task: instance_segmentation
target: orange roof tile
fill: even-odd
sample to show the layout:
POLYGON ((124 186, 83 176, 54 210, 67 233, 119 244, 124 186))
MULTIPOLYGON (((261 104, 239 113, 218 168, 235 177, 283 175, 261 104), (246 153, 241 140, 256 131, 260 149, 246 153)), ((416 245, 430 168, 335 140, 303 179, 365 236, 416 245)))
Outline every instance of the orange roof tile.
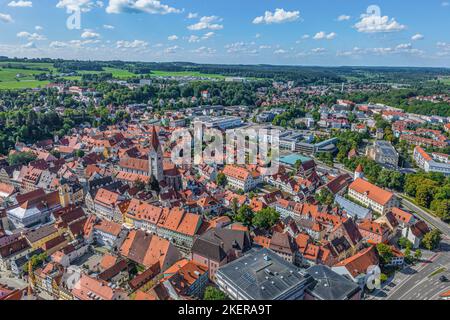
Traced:
POLYGON ((387 191, 372 184, 364 179, 358 178, 348 187, 360 194, 366 194, 368 198, 377 203, 384 206, 394 197, 393 193, 387 191))

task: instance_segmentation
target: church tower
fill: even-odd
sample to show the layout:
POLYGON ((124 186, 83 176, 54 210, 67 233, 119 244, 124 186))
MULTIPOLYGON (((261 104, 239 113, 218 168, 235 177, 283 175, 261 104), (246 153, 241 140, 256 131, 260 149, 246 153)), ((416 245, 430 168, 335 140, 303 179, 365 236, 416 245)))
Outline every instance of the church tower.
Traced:
POLYGON ((360 164, 359 164, 354 173, 354 180, 358 179, 359 178, 363 179, 364 178, 364 174, 362 165, 360 164))
POLYGON ((160 182, 164 180, 163 165, 163 154, 162 150, 155 127, 153 125, 151 136, 150 149, 148 157, 149 159, 149 176, 155 176, 156 180, 160 182))
POLYGON ((58 187, 60 202, 62 207, 64 208, 69 206, 71 201, 70 200, 70 191, 71 191, 69 186, 66 182, 58 187))

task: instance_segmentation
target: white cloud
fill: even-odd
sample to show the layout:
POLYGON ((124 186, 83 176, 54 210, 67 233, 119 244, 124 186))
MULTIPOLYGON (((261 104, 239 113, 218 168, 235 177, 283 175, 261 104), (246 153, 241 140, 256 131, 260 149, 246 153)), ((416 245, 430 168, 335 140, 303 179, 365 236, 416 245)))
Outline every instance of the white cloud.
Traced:
POLYGON ((215 33, 211 31, 212 32, 209 32, 205 33, 202 37, 203 40, 206 40, 214 36, 215 34, 215 33))
POLYGON ((337 21, 345 21, 350 20, 351 16, 347 15, 340 15, 337 19, 337 21))
POLYGON ((157 0, 109 0, 109 4, 107 8, 106 7, 106 12, 111 14, 128 13, 138 13, 159 14, 180 13, 180 10, 161 3, 161 1, 157 0))
POLYGON ((399 23, 393 18, 390 19, 388 16, 384 16, 373 14, 361 14, 361 20, 354 25, 358 32, 367 33, 378 33, 395 32, 400 31, 406 29, 406 26, 399 23))
POLYGON ((33 4, 32 1, 26 1, 21 0, 17 1, 12 1, 8 3, 8 6, 11 7, 23 7, 21 8, 28 7, 32 7, 33 4))
POLYGON ((149 46, 148 42, 141 40, 127 41, 121 40, 116 42, 116 47, 122 49, 143 49, 149 46))
POLYGON ((73 11, 80 9, 83 12, 88 12, 92 10, 97 4, 90 0, 61 0, 57 3, 56 7, 62 9, 73 11))
POLYGON ((0 21, 7 23, 11 23, 14 22, 14 21, 11 16, 12 15, 0 13, 0 21))
POLYGON ((283 49, 277 49, 279 50, 275 50, 274 53, 275 54, 283 54, 287 53, 287 51, 283 49))
POLYGON ((273 13, 269 11, 265 12, 264 16, 260 16, 255 18, 253 21, 254 24, 263 24, 261 23, 269 24, 278 23, 276 24, 290 22, 298 20, 300 17, 300 12, 298 11, 286 11, 283 9, 277 8, 273 13))
POLYGON ((241 42, 234 42, 236 43, 229 44, 224 47, 227 49, 227 53, 234 54, 236 53, 239 54, 258 55, 258 50, 254 47, 255 43, 253 42, 249 43, 241 42))
POLYGON ((217 52, 216 49, 203 46, 204 47, 200 47, 194 50, 192 50, 192 52, 197 54, 204 55, 208 55, 215 54, 217 52))
POLYGON ((405 44, 400 44, 394 47, 387 47, 367 48, 363 48, 355 47, 351 50, 347 51, 338 51, 336 56, 345 56, 350 57, 355 56, 366 56, 370 54, 380 56, 388 55, 392 55, 397 54, 395 55, 403 54, 421 56, 425 53, 421 50, 413 48, 412 43, 403 43, 405 44))
POLYGON ((36 27, 35 25, 35 30, 38 31, 42 31, 44 28, 41 26, 37 25, 36 27))
POLYGON ((31 33, 24 31, 17 33, 17 37, 21 38, 25 38, 29 41, 41 41, 46 40, 46 37, 42 35, 35 33, 31 33))
POLYGON ((176 45, 176 46, 169 47, 164 50, 165 53, 168 54, 172 54, 176 53, 179 49, 181 49, 180 47, 176 45))
POLYGON ((404 44, 400 44, 396 46, 396 49, 399 50, 408 50, 412 48, 412 44, 410 43, 406 43, 404 44))
POLYGON ((115 29, 115 27, 111 25, 104 24, 103 27, 104 29, 111 30, 115 29))
POLYGON ((176 35, 172 35, 168 37, 169 42, 170 41, 173 41, 178 40, 178 36, 176 35))
POLYGON ((68 44, 64 42, 56 41, 52 41, 54 42, 51 42, 49 46, 51 47, 49 48, 53 48, 57 49, 60 48, 64 48, 68 46, 68 44))
POLYGON ((86 39, 92 39, 99 38, 100 36, 100 34, 92 31, 93 30, 86 30, 81 34, 81 38, 86 39))
POLYGON ((219 30, 223 29, 223 25, 218 23, 222 21, 222 19, 216 16, 205 16, 201 17, 198 23, 188 26, 188 29, 194 31, 202 30, 206 29, 215 30, 219 30))
POLYGON ((338 35, 334 32, 332 32, 328 34, 323 31, 316 33, 314 37, 312 38, 315 40, 331 40, 333 39, 338 35))
POLYGON ((200 42, 200 37, 195 35, 191 35, 188 39, 188 42, 191 43, 195 43, 200 42))
POLYGON ((25 48, 32 49, 33 49, 37 48, 34 42, 29 42, 21 47, 25 48))
POLYGON ((198 17, 198 13, 188 13, 188 14, 187 18, 190 19, 194 19, 198 17))
POLYGON ((416 41, 425 39, 423 38, 425 37, 421 34, 416 34, 412 36, 411 39, 411 40, 416 41))

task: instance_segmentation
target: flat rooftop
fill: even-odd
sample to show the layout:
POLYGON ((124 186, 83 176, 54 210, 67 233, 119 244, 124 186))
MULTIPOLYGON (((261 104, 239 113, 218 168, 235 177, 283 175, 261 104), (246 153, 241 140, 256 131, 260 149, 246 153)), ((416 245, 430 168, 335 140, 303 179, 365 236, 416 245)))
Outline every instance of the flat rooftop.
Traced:
POLYGON ((258 300, 273 300, 292 288, 305 286, 310 283, 313 279, 303 271, 292 264, 287 262, 269 249, 264 248, 262 249, 253 249, 243 257, 232 262, 220 268, 218 274, 225 278, 227 282, 231 283, 251 299, 258 300))

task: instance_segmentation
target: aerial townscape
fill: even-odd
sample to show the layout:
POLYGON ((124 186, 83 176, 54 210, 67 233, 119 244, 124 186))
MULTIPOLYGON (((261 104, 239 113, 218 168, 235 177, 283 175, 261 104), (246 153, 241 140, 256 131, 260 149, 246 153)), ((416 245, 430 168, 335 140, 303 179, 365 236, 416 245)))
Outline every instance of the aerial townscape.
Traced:
MULTIPOLYGON (((269 64, 222 64, 115 59, 18 57, 4 50, 0 33, 0 211, 0 300, 221 300, 450 300, 450 69, 443 67, 322 67, 269 64)), ((219 18, 202 19, 193 30, 221 30, 219 18)), ((282 18, 283 8, 255 19, 254 25, 282 18)), ((106 12, 118 13, 125 3, 111 0, 106 12)), ((27 1, 12 1, 9 9, 30 7, 27 1)), ((11 18, 0 5, 0 26, 11 18)), ((149 1, 160 10, 176 10, 157 1, 149 1)), ((151 11, 140 2, 133 10, 151 11)), ((85 34, 84 39, 101 38, 85 34)), ((336 35, 323 35, 331 41, 336 35)))

